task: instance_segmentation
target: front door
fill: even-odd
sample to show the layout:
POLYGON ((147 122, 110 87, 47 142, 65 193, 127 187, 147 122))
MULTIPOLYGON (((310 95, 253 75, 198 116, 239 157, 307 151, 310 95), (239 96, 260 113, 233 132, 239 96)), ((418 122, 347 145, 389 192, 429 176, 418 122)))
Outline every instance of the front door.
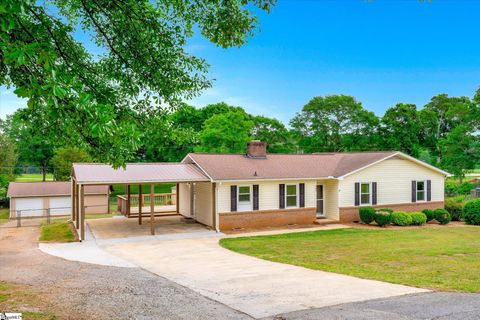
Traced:
POLYGON ((316 190, 316 212, 317 218, 326 216, 325 215, 324 212, 324 186, 322 185, 317 185, 316 190))

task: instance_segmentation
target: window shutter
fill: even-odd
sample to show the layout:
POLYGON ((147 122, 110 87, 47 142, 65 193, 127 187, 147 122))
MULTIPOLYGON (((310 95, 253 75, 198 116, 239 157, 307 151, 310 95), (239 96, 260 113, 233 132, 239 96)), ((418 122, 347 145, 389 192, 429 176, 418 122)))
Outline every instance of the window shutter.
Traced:
POLYGON ((431 201, 431 180, 427 180, 427 201, 431 201))
POLYGON ((355 183, 355 206, 359 206, 360 204, 360 183, 355 183))
POLYGON ((299 186, 299 198, 300 196, 299 203, 299 207, 305 207, 305 185, 304 183, 300 183, 299 186))
POLYGON ((412 202, 416 202, 416 181, 412 181, 411 192, 412 190, 411 199, 412 197, 412 202))
POLYGON ((253 210, 259 210, 259 185, 253 185, 253 210))
POLYGON ((231 212, 236 212, 237 210, 237 186, 235 185, 231 185, 231 212))
POLYGON ((372 205, 376 205, 377 203, 377 182, 372 182, 372 205))
POLYGON ((279 207, 280 209, 284 209, 285 207, 285 184, 279 184, 279 207))

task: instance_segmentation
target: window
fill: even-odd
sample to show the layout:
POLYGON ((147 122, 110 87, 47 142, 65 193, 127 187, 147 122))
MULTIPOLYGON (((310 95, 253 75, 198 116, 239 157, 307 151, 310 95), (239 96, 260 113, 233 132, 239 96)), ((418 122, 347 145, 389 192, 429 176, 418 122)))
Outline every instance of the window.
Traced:
POLYGON ((425 201, 425 193, 426 185, 425 181, 417 181, 416 184, 416 197, 417 201, 425 201))
POLYGON ((297 201, 298 197, 297 193, 298 189, 296 184, 289 184, 291 185, 286 185, 286 206, 289 207, 296 207, 298 206, 298 202, 297 201))
POLYGON ((238 191, 238 202, 241 203, 249 203, 251 198, 251 187, 249 186, 239 186, 238 191))
POLYGON ((371 183, 361 183, 360 186, 360 204, 363 205, 370 205, 371 203, 371 183))

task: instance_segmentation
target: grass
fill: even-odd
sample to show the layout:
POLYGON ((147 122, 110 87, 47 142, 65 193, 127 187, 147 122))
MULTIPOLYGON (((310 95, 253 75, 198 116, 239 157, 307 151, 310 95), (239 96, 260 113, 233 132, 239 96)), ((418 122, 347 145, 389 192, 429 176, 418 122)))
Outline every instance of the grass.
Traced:
MULTIPOLYGON (((18 176, 17 176, 15 180, 17 182, 33 182, 42 181, 42 174, 22 174, 18 176)), ((53 181, 53 174, 47 174, 46 177, 46 181, 53 181)))
MULTIPOLYGON (((174 184, 156 184, 155 187, 155 193, 171 193, 171 188, 176 185, 174 184)), ((111 192, 111 197, 116 197, 117 195, 121 195, 126 194, 126 186, 122 185, 114 185, 113 188, 113 192, 111 192)), ((131 194, 138 194, 138 185, 131 185, 131 194)), ((142 189, 142 193, 149 193, 150 191, 150 185, 143 185, 142 189)))
POLYGON ((47 223, 42 224, 40 232, 40 236, 39 240, 45 242, 72 242, 76 240, 69 224, 63 219, 61 220, 55 220, 50 224, 45 224, 47 223))
POLYGON ((0 282, 0 308, 1 312, 18 312, 22 313, 22 319, 29 320, 50 320, 59 319, 55 315, 48 311, 47 312, 48 304, 41 296, 32 292, 31 289, 25 286, 4 282, 0 282))
POLYGON ((7 208, 1 208, 0 211, 0 224, 1 224, 5 223, 9 221, 9 209, 7 208))
POLYGON ((312 269, 327 271, 394 283, 447 291, 480 292, 480 246, 479 227, 460 226, 462 227, 451 227, 423 228, 397 230, 345 229, 266 236, 231 238, 221 239, 220 244, 225 248, 241 253, 272 261, 296 265, 312 269))

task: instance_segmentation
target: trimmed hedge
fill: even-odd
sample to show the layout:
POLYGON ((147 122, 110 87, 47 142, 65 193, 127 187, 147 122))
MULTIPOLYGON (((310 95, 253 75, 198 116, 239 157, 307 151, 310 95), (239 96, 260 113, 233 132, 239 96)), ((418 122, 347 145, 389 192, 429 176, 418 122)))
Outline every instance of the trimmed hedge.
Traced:
POLYGON ((447 224, 451 221, 451 217, 450 213, 447 210, 443 209, 437 209, 434 211, 435 217, 435 219, 441 224, 447 224))
POLYGON ((409 214, 412 219, 412 225, 422 225, 426 223, 427 221, 427 217, 425 213, 421 212, 409 212, 409 214))
POLYGON ((391 223, 391 213, 384 211, 377 211, 375 214, 374 219, 377 224, 382 227, 391 223))
POLYGON ((370 207, 361 207, 359 210, 359 214, 361 221, 365 223, 365 224, 369 224, 374 221, 374 218, 376 210, 374 208, 370 207))
POLYGON ((396 211, 391 214, 391 222, 396 225, 399 226, 407 226, 412 224, 412 218, 408 213, 401 211, 396 211))
POLYGON ((475 199, 477 200, 473 200, 466 203, 463 209, 463 217, 465 221, 467 224, 476 225, 480 225, 480 199, 475 199))
POLYGON ((463 212, 465 196, 456 196, 458 197, 447 198, 445 201, 445 208, 450 214, 453 221, 458 221, 462 220, 463 216, 463 212))
POLYGON ((392 213, 394 212, 394 210, 387 208, 382 208, 375 210, 378 211, 392 213))
POLYGON ((427 219, 426 221, 428 222, 435 219, 435 214, 434 210, 429 209, 425 209, 421 212, 425 214, 427 219))

